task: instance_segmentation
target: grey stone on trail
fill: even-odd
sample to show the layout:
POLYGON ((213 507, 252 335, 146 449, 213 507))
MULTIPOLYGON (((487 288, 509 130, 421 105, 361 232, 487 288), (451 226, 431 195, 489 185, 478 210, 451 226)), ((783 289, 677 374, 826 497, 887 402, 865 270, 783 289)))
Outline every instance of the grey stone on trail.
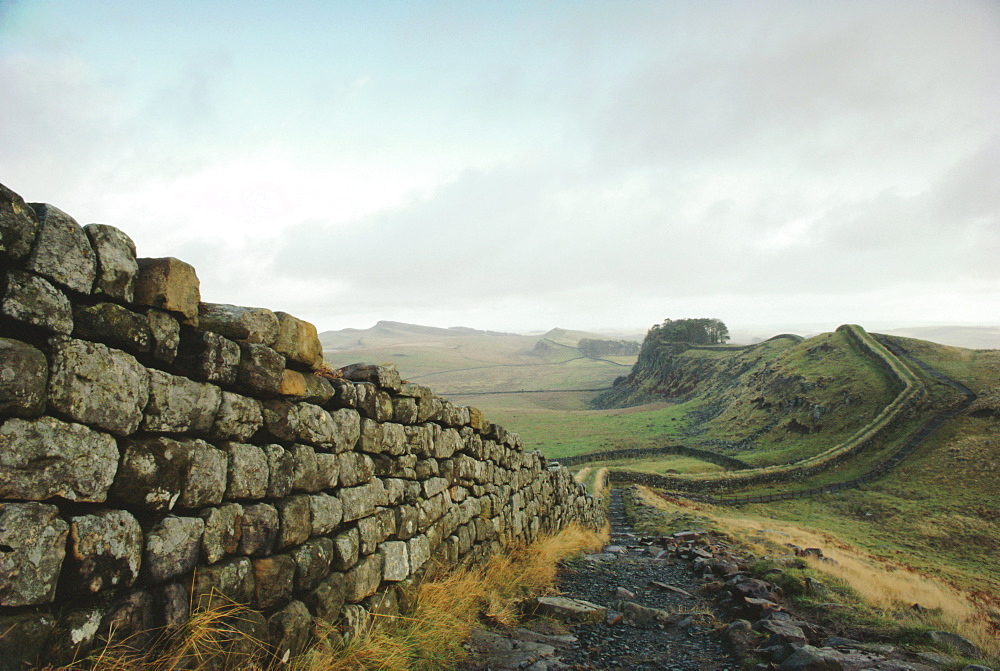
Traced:
POLYGON ((562 622, 587 623, 600 623, 604 618, 608 608, 583 600, 560 596, 543 596, 536 599, 535 610, 538 614, 545 615, 562 622))
POLYGON ((93 430, 81 424, 65 422, 51 417, 42 417, 35 419, 10 418, 0 428, 0 497, 35 500, 44 500, 58 496, 71 501, 102 502, 106 499, 118 468, 119 454, 115 439, 110 435, 93 430))
POLYGON ((67 583, 83 593, 95 593, 112 587, 131 586, 139 574, 143 550, 143 533, 138 521, 127 511, 115 510, 100 510, 90 514, 71 517, 66 572, 74 578, 67 583))
POLYGON ((128 303, 133 302, 135 279, 138 272, 135 244, 127 234, 112 226, 101 224, 84 225, 84 230, 96 255, 97 265, 96 279, 93 288, 94 294, 107 296, 128 303))
POLYGON ((134 292, 134 302, 175 313, 182 323, 197 326, 200 300, 200 284, 194 267, 187 263, 171 257, 165 258, 137 258, 138 269, 134 292))
POLYGON ((184 377, 172 375, 155 369, 149 369, 149 399, 144 411, 144 415, 141 427, 146 431, 155 432, 183 433, 188 432, 207 433, 212 426, 222 400, 222 391, 216 386, 208 383, 192 381, 184 377))
POLYGON ((52 205, 31 203, 39 224, 38 234, 31 252, 25 261, 25 269, 43 276, 55 283, 82 294, 89 295, 92 291, 97 270, 96 255, 84 230, 72 217, 52 205))
POLYGON ((804 645, 783 661, 778 668, 782 671, 840 671, 845 668, 842 659, 845 655, 829 648, 817 648, 810 645, 804 645))
POLYGON ((149 393, 149 372, 130 355, 103 345, 64 337, 50 339, 50 370, 48 386, 49 405, 56 412, 74 421, 107 430, 118 435, 125 436, 134 432, 139 426, 149 393))
POLYGON ((149 353, 152 347, 152 333, 150 329, 148 316, 134 312, 113 303, 104 302, 93 305, 73 305, 74 328, 73 336, 80 339, 98 341, 132 353, 149 353))
POLYGON ((233 340, 272 346, 278 335, 278 319, 271 310, 264 308, 243 307, 234 305, 202 302, 199 306, 199 327, 205 330, 213 331, 233 340))
POLYGON ((0 338, 0 360, 3 364, 0 368, 0 417, 8 416, 35 417, 45 410, 46 395, 45 397, 48 371, 46 358, 42 351, 24 342, 6 338, 0 338))
POLYGON ((146 535, 143 563, 143 571, 155 582, 163 582, 172 578, 185 575, 194 569, 200 553, 204 522, 201 518, 167 516, 151 528, 146 535))
POLYGON ((204 522, 204 529, 201 546, 201 557, 207 564, 212 564, 220 560, 227 555, 236 553, 239 547, 239 543, 242 535, 243 507, 237 503, 227 503, 216 508, 207 508, 198 513, 204 522))
POLYGON ((73 329, 73 319, 71 305, 64 293, 42 277, 17 270, 7 270, 6 275, 5 288, 0 304, 0 314, 16 322, 39 328, 54 334, 69 335, 73 329))
POLYGON ((26 204, 22 197, 0 183, 0 257, 13 260, 19 260, 30 252, 38 232, 39 225, 33 208, 26 204))
POLYGON ((227 391, 223 391, 218 409, 210 433, 213 438, 238 442, 244 442, 250 439, 262 425, 262 406, 259 400, 227 391))
POLYGON ((245 506, 242 521, 242 529, 237 553, 257 557, 269 555, 273 551, 279 530, 279 515, 274 506, 262 503, 245 506))
POLYGON ((69 525, 59 517, 59 509, 51 505, 29 502, 25 503, 0 503, 0 546, 6 549, 0 553, 0 606, 24 606, 50 603, 54 599, 58 579, 64 558, 69 525))
POLYGON ((151 339, 151 353, 154 358, 169 363, 173 362, 177 355, 180 338, 180 324, 175 318, 165 311, 149 309, 146 313, 149 324, 151 339))

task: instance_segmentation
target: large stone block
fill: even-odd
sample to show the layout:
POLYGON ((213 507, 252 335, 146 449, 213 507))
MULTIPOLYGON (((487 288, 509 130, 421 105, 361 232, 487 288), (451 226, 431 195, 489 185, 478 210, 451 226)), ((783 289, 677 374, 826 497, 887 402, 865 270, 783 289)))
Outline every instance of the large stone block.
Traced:
POLYGON ((212 426, 222 400, 222 391, 216 386, 208 383, 192 381, 184 377, 172 375, 155 369, 149 369, 149 399, 144 411, 142 426, 145 431, 174 433, 195 432, 207 432, 212 426))
POLYGON ((345 602, 347 583, 345 575, 339 572, 333 572, 328 575, 304 600, 317 618, 330 622, 337 620, 345 602))
POLYGON ((279 322, 278 336, 274 344, 276 350, 287 357, 291 361, 313 369, 317 368, 323 364, 323 351, 315 326, 284 312, 275 312, 279 322))
POLYGON ((199 327, 206 330, 216 332, 230 339, 250 343, 256 343, 269 346, 273 345, 278 336, 278 319, 270 309, 237 306, 228 304, 208 303, 199 303, 199 327))
POLYGON ((127 440, 125 444, 120 465, 110 492, 112 497, 133 508, 156 512, 170 511, 180 497, 184 482, 183 464, 178 459, 177 441, 166 438, 148 438, 139 440, 127 440))
POLYGON ((230 386, 235 383, 240 359, 240 348, 238 344, 216 333, 186 328, 182 328, 175 362, 186 374, 195 379, 210 382, 224 386, 230 386))
POLYGON ((294 403, 289 412, 289 421, 294 430, 298 441, 325 448, 332 448, 335 442, 338 427, 329 413, 320 407, 309 403, 294 403))
POLYGON ((357 444, 361 433, 361 416, 355 409, 341 408, 330 413, 335 426, 332 448, 334 452, 343 452, 353 450, 357 444))
POLYGON ((216 508, 206 508, 199 513, 204 522, 204 531, 202 537, 201 556, 204 561, 210 564, 215 563, 227 555, 237 553, 242 535, 243 519, 244 512, 242 505, 235 503, 227 503, 216 508))
POLYGON ((315 455, 316 458, 318 485, 320 489, 331 489, 336 487, 339 481, 340 467, 340 462, 339 455, 325 452, 320 452, 315 455))
POLYGON ((177 355, 180 339, 181 324, 169 313, 161 310, 149 309, 146 313, 149 324, 151 339, 151 353, 154 358, 169 363, 173 362, 177 355))
POLYGON ((341 369, 344 378, 356 382, 368 382, 376 385, 381 388, 397 392, 402 389, 402 382, 398 371, 395 366, 366 364, 352 364, 341 369))
POLYGON ((200 282, 193 266, 175 258, 137 258, 138 270, 135 284, 134 297, 135 303, 169 311, 178 314, 181 322, 197 327, 198 322, 200 295, 200 282))
POLYGON ((323 578, 329 573, 333 550, 333 541, 329 538, 314 538, 293 549, 290 553, 295 563, 295 590, 308 591, 315 589, 323 578))
POLYGON ((149 375, 146 369, 130 355, 98 343, 93 343, 62 337, 51 339, 50 370, 48 386, 49 405, 57 412, 72 420, 107 430, 118 435, 129 435, 138 428, 149 393, 149 375))
POLYGON ((351 528, 338 534, 332 538, 334 544, 333 549, 332 567, 338 571, 346 571, 355 565, 359 557, 360 541, 360 535, 357 528, 351 528))
POLYGON ((96 274, 96 256, 82 227, 70 216, 52 205, 32 203, 39 225, 38 233, 32 250, 25 262, 25 268, 71 290, 84 294, 91 294, 96 274))
POLYGON ((346 523, 373 514, 379 502, 379 488, 371 483, 359 486, 342 488, 337 494, 342 503, 342 521, 346 523))
POLYGON ((430 559, 431 553, 430 544, 426 535, 421 534, 407 541, 408 554, 409 558, 411 573, 415 573, 430 559))
POLYGON ((169 450, 171 459, 180 469, 182 489, 178 502, 180 506, 191 509, 221 503, 227 488, 228 457, 226 453, 199 439, 175 441, 175 446, 169 450))
POLYGON ((306 492, 312 493, 317 491, 322 487, 319 481, 318 468, 315 452, 313 448, 307 445, 296 444, 291 447, 290 451, 292 455, 294 464, 292 478, 292 485, 293 491, 306 492))
POLYGON ((66 581, 73 589, 86 593, 96 593, 102 590, 119 586, 131 586, 139 574, 143 550, 143 533, 138 521, 127 511, 115 510, 100 510, 90 514, 71 517, 67 561, 67 570, 72 579, 66 581))
POLYGON ((306 373, 302 374, 306 390, 301 400, 318 405, 323 406, 334 396, 334 391, 333 386, 330 380, 317 374, 306 373))
POLYGON ((385 541, 379 548, 379 552, 382 556, 383 560, 383 579, 387 581, 392 581, 396 582, 404 580, 409 577, 410 573, 409 556, 407 544, 401 541, 385 541))
POLYGON ((434 437, 433 452, 431 456, 440 459, 447 459, 452 457, 454 453, 458 451, 463 447, 464 443, 459 432, 453 428, 446 428, 434 437))
POLYGON ((42 413, 45 407, 45 395, 48 371, 45 355, 35 347, 21 341, 5 338, 0 338, 0 401, 0 417, 7 416, 33 417, 42 413))
POLYGON ((348 602, 355 603, 375 593, 382 580, 382 556, 378 554, 373 554, 359 560, 355 566, 345 573, 345 597, 348 602))
POLYGON ((351 487, 369 482, 374 474, 374 463, 371 457, 366 454, 355 452, 346 452, 339 455, 340 468, 339 481, 341 487, 351 487))
POLYGON ((145 314, 136 313, 114 303, 103 302, 92 305, 73 305, 74 326, 73 335, 78 339, 99 341, 116 348, 125 350, 132 353, 147 353, 151 351, 153 341, 148 318, 145 314))
POLYGON ((250 560, 246 558, 237 558, 223 561, 208 567, 199 568, 195 573, 192 585, 192 603, 196 611, 206 610, 233 602, 246 605, 252 604, 255 592, 255 583, 253 567, 250 560))
POLYGON ((0 497, 35 500, 43 500, 58 496, 73 501, 101 502, 105 500, 118 468, 119 453, 114 438, 79 424, 65 422, 49 417, 28 420, 17 418, 7 420, 0 428, 0 497))
POLYGON ((18 260, 24 257, 30 252, 38 232, 39 225, 34 210, 17 194, 0 183, 0 257, 12 260, 18 260))
POLYGON ((254 504, 245 507, 243 516, 242 529, 238 550, 239 554, 254 556, 267 556, 273 551, 277 538, 280 524, 278 513, 274 506, 267 504, 254 504))
POLYGON ((129 303, 133 302, 135 280, 138 270, 135 245, 129 236, 115 227, 101 224, 89 224, 83 228, 96 255, 97 265, 97 274, 93 289, 94 294, 103 295, 129 303))
POLYGON ((367 555, 376 551, 378 545, 395 533, 395 524, 396 520, 394 510, 387 508, 378 508, 373 515, 357 520, 357 526, 360 537, 360 555, 367 555))
POLYGON ((51 603, 54 598, 58 579, 64 558, 69 525, 59 517, 59 511, 55 506, 30 502, 26 503, 0 503, 0 547, 5 548, 0 554, 0 606, 21 606, 51 603))
POLYGON ((266 610, 286 603, 291 599, 294 587, 296 572, 296 563, 290 554, 279 554, 268 557, 256 558, 252 560, 255 582, 254 608, 266 610))
POLYGON ((276 549, 280 550, 300 544, 309 538, 311 531, 311 513, 309 496, 303 495, 294 495, 276 502, 275 506, 278 512, 280 522, 280 526, 276 543, 276 549))
POLYGON ((229 455, 226 499, 262 499, 266 495, 269 477, 267 458, 263 450, 259 447, 252 445, 228 442, 219 446, 229 455))
POLYGON ((240 343, 241 358, 237 371, 237 383, 250 393, 268 395, 277 395, 281 390, 285 368, 285 357, 267 345, 254 343, 240 343))
POLYGON ((204 522, 201 518, 166 516, 146 533, 143 561, 143 571, 155 582, 162 582, 178 576, 183 576, 193 570, 198 561, 204 528, 204 522))
POLYGON ((259 430, 263 423, 261 402, 256 399, 223 390, 219 407, 215 417, 211 432, 213 438, 238 442, 244 442, 249 439, 259 430))
POLYGON ((269 400, 262 403, 263 428, 275 439, 284 442, 294 442, 297 435, 295 426, 291 418, 293 407, 293 403, 287 400, 269 400))
POLYGON ((267 621, 268 631, 268 641, 274 652, 275 658, 281 660, 289 659, 299 656, 305 651, 309 640, 310 626, 312 616, 304 603, 296 600, 289 603, 283 608, 273 614, 267 621))
POLYGON ((64 293, 42 277, 17 270, 10 270, 6 272, 0 308, 0 315, 22 324, 42 329, 50 333, 68 335, 73 331, 73 318, 70 302, 64 293))
POLYGON ((267 497, 274 499, 285 497, 292 492, 295 475, 296 464, 294 455, 280 445, 273 444, 262 446, 267 460, 269 475, 268 474, 267 497))
POLYGON ((342 518, 342 505, 339 498, 324 493, 320 493, 309 496, 311 519, 311 536, 328 535, 338 527, 342 518))
POLYGON ((357 447, 362 451, 374 454, 400 455, 405 453, 407 446, 407 437, 405 429, 402 425, 393 423, 383 423, 364 417, 360 422, 360 436, 357 447))

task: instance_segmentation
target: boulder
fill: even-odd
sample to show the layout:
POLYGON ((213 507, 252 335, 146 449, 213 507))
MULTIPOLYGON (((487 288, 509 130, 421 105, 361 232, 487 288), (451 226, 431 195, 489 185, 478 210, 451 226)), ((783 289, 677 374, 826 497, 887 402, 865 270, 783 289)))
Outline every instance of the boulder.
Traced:
POLYGON ((44 500, 58 496, 71 501, 102 502, 106 499, 118 468, 119 454, 114 438, 80 424, 66 422, 50 417, 42 417, 35 419, 10 418, 0 428, 0 497, 35 500, 44 500))
POLYGON ((198 322, 200 295, 200 284, 194 267, 175 258, 137 258, 138 271, 135 283, 134 302, 140 304, 176 313, 182 323, 197 326, 198 322))
POLYGON ((216 386, 208 383, 192 381, 184 377, 172 375, 155 369, 149 369, 149 399, 144 411, 142 427, 145 431, 156 432, 182 433, 189 432, 206 433, 211 429, 222 400, 222 391, 216 386))
POLYGON ((69 525, 59 517, 59 511, 55 506, 31 502, 23 503, 0 503, 0 547, 5 548, 0 554, 0 606, 21 606, 51 603, 55 596, 57 583, 64 558, 69 525))
POLYGON ((202 536, 201 555, 202 559, 209 564, 215 563, 227 555, 234 554, 238 551, 242 533, 244 509, 239 503, 227 503, 217 507, 204 509, 199 513, 204 522, 204 531, 202 536))
POLYGON ((39 225, 33 208, 27 205, 20 196, 0 183, 0 257, 11 260, 19 260, 28 255, 32 247, 38 232, 39 225))
POLYGON ((273 395, 280 394, 285 370, 285 357, 267 345, 255 343, 244 343, 239 344, 241 354, 237 372, 237 382, 241 388, 253 394, 273 395))
POLYGON ((544 596, 536 598, 535 605, 535 612, 547 616, 562 622, 585 623, 599 623, 604 619, 608 609, 584 600, 560 596, 544 596))
POLYGON ((153 582, 163 582, 172 578, 185 575, 194 569, 199 556, 204 528, 204 522, 201 518, 166 516, 146 533, 143 561, 143 570, 153 582))
POLYGON ((215 332, 232 340, 269 346, 273 345, 278 335, 278 319, 270 309, 256 308, 214 303, 199 303, 199 328, 215 332))
POLYGON ((46 356, 38 349, 21 341, 0 337, 0 361, 4 362, 0 370, 0 417, 9 416, 34 417, 42 413, 45 408, 48 370, 46 356))
POLYGON ((143 354, 151 351, 153 340, 148 317, 144 314, 133 312, 114 303, 103 302, 92 305, 74 305, 72 309, 74 322, 73 336, 80 339, 98 341, 119 349, 134 353, 143 354))
POLYGON ((88 224, 84 230, 96 255, 97 271, 93 289, 94 294, 107 296, 128 303, 133 302, 135 280, 138 270, 135 245, 129 236, 115 227, 101 224, 88 224))
POLYGON ((928 638, 934 643, 952 649, 961 655, 968 657, 976 658, 983 655, 983 651, 977 646, 970 641, 959 635, 951 632, 941 631, 929 631, 928 638))
POLYGON ((71 305, 64 293, 42 277, 17 270, 8 270, 6 274, 3 294, 0 300, 0 315, 19 323, 38 328, 53 334, 69 335, 73 329, 73 319, 71 305))
POLYGON ((127 511, 117 510, 100 510, 90 514, 70 517, 67 570, 74 578, 66 582, 75 589, 85 593, 95 593, 112 587, 131 586, 138 576, 143 553, 143 533, 138 521, 127 511))
POLYGON ((275 312, 278 319, 278 336, 274 344, 274 349, 287 357, 290 361, 314 370, 323 364, 323 351, 315 326, 284 312, 275 312))
POLYGON ((263 423, 261 402, 256 399, 222 390, 220 403, 210 433, 213 438, 238 442, 245 442, 253 436, 263 423))
POLYGON ((91 293, 96 276, 96 255, 84 230, 72 217, 52 205, 32 203, 39 226, 34 245, 24 264, 25 269, 42 276, 57 284, 79 293, 87 295, 91 293))
POLYGON ((122 436, 131 434, 138 428, 149 393, 149 372, 130 355, 102 344, 56 336, 50 342, 50 371, 48 385, 49 404, 54 411, 74 421, 100 428, 122 436))

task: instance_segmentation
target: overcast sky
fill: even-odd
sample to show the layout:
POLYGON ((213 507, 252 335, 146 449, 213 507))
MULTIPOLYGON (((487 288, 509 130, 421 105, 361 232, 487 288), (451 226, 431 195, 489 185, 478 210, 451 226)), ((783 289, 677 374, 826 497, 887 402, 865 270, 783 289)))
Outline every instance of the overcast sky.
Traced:
POLYGON ((735 329, 772 324, 902 326, 936 323, 1000 324, 1000 3, 993 1, 570 1, 224 2, 0 0, 0 181, 29 200, 53 203, 80 221, 114 224, 132 236, 141 256, 175 256, 196 265, 204 300, 281 309, 312 321, 322 330, 370 326, 379 319, 509 330, 644 328, 667 317, 717 316, 735 329))

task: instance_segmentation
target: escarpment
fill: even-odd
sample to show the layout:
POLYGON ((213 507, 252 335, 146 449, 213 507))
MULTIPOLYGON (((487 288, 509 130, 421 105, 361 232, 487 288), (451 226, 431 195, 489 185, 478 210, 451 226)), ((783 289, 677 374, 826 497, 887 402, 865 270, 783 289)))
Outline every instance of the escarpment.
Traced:
POLYGON ((108 638, 146 646, 159 628, 180 625, 195 611, 226 600, 252 608, 242 626, 269 645, 277 658, 303 651, 314 617, 353 626, 372 612, 392 612, 408 587, 430 567, 479 562, 511 542, 526 541, 574 522, 602 526, 604 512, 564 468, 550 467, 540 453, 526 451, 518 436, 487 420, 476 408, 455 406, 426 387, 402 381, 395 368, 360 364, 334 372, 325 367, 315 326, 289 314, 264 309, 203 302, 195 268, 175 258, 141 259, 128 235, 108 225, 83 225, 51 205, 30 205, 0 185, 0 633, 0 670, 38 663, 64 664, 108 638))

